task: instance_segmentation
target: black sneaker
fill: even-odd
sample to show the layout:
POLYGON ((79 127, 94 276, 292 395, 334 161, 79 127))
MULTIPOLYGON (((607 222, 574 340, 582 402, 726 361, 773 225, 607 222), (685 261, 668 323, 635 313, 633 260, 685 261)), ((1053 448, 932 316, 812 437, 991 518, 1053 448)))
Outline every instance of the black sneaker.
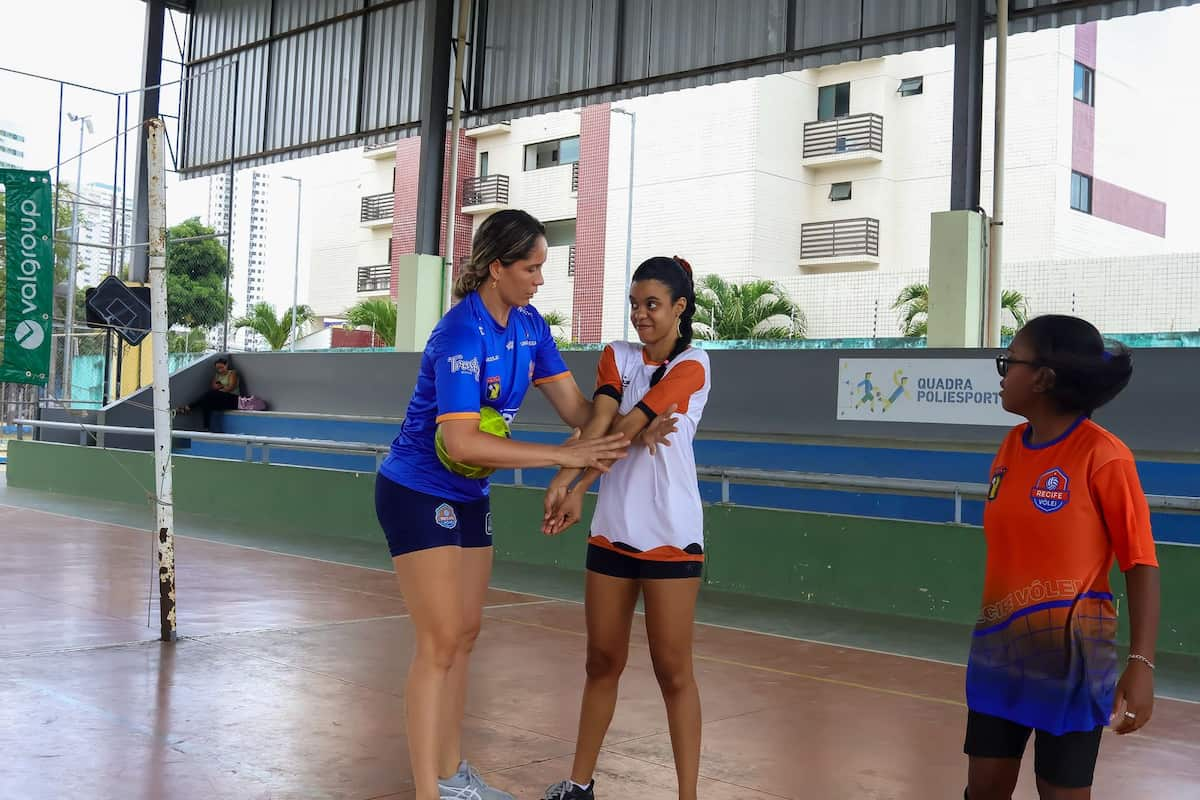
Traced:
POLYGON ((594 800, 594 779, 586 789, 580 789, 569 780, 565 780, 548 788, 543 796, 543 800, 594 800))

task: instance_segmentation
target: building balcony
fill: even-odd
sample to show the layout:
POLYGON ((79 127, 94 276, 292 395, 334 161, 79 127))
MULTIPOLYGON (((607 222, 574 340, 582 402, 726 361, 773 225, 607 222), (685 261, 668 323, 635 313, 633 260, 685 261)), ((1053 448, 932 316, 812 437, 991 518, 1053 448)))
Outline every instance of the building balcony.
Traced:
POLYGON ((803 166, 817 168, 844 164, 881 162, 883 157, 883 116, 871 113, 840 118, 832 120, 806 123, 804 127, 803 166))
POLYGON ((876 269, 879 265, 879 220, 872 218, 857 218, 834 221, 806 223, 801 226, 801 239, 800 268, 806 272, 831 272, 876 269))
POLYGON ((361 293, 378 292, 386 292, 390 290, 391 278, 391 264, 380 264, 382 265, 362 266, 357 268, 357 292, 361 293))
POLYGON ((386 159, 392 160, 397 149, 398 141, 393 140, 388 142, 364 146, 362 154, 364 158, 380 160, 386 159))
POLYGON ((481 177, 469 178, 463 181, 462 202, 462 214, 484 214, 508 208, 509 200, 509 179, 507 175, 496 174, 481 177))
POLYGON ((503 122, 482 126, 464 131, 464 135, 469 138, 478 139, 501 135, 508 135, 511 131, 511 125, 507 122, 503 122))
POLYGON ((394 210, 395 197, 392 192, 362 197, 360 211, 360 222, 363 227, 374 228, 391 226, 394 210))

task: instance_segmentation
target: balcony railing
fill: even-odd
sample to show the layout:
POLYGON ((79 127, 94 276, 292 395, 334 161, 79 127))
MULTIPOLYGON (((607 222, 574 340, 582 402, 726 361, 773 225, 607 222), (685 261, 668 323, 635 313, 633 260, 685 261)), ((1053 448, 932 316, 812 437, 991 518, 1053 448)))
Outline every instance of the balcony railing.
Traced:
POLYGON ((577 193, 579 186, 579 161, 572 162, 571 188, 571 192, 577 193))
POLYGON ((465 179, 463 183, 463 206, 474 206, 490 204, 507 205, 509 196, 509 176, 501 174, 495 174, 486 176, 465 179))
POLYGON ((568 276, 574 276, 576 265, 576 246, 572 244, 569 248, 568 257, 568 276))
POLYGON ((830 120, 805 123, 804 130, 803 158, 808 158, 837 155, 847 153, 870 151, 882 154, 883 142, 883 116, 871 113, 830 120))
POLYGON ((372 222, 391 218, 394 210, 394 194, 390 192, 363 197, 361 201, 360 218, 361 222, 372 222))
POLYGON ((837 221, 808 223, 801 226, 801 260, 831 258, 843 256, 871 256, 877 258, 879 251, 879 220, 871 218, 857 218, 837 221))
POLYGON ((384 291, 390 289, 391 273, 391 268, 389 264, 357 267, 357 292, 363 292, 384 291))

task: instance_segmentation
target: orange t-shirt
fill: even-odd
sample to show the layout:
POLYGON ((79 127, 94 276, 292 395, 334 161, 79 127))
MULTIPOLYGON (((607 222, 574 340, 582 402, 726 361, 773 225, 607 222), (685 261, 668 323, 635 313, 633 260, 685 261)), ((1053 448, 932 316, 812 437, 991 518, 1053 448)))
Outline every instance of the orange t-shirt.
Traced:
POLYGON ((1108 722, 1117 673, 1116 638, 1117 620, 1108 576, 1114 557, 1123 572, 1137 565, 1157 566, 1148 505, 1138 478, 1132 453, 1118 438, 1089 419, 1083 417, 1059 439, 1039 445, 1029 445, 1027 423, 1011 430, 994 460, 984 520, 987 560, 982 607, 973 637, 967 677, 967 695, 969 708, 1055 734, 1093 729, 1108 722))

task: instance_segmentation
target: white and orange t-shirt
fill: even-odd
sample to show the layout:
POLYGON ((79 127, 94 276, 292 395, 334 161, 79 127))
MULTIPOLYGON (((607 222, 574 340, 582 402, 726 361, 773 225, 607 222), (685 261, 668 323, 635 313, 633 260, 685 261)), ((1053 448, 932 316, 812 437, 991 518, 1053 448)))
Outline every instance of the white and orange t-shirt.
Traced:
POLYGON ((652 388, 649 380, 661 364, 648 361, 640 344, 616 341, 604 349, 598 369, 597 392, 620 399, 619 413, 626 415, 639 408, 652 419, 675 403, 676 431, 670 435, 670 447, 658 447, 652 456, 644 446, 631 447, 627 457, 617 462, 602 477, 589 543, 637 558, 659 561, 703 561, 703 513, 696 470, 693 442, 710 390, 710 365, 706 352, 691 347, 670 361, 663 378, 652 388))

